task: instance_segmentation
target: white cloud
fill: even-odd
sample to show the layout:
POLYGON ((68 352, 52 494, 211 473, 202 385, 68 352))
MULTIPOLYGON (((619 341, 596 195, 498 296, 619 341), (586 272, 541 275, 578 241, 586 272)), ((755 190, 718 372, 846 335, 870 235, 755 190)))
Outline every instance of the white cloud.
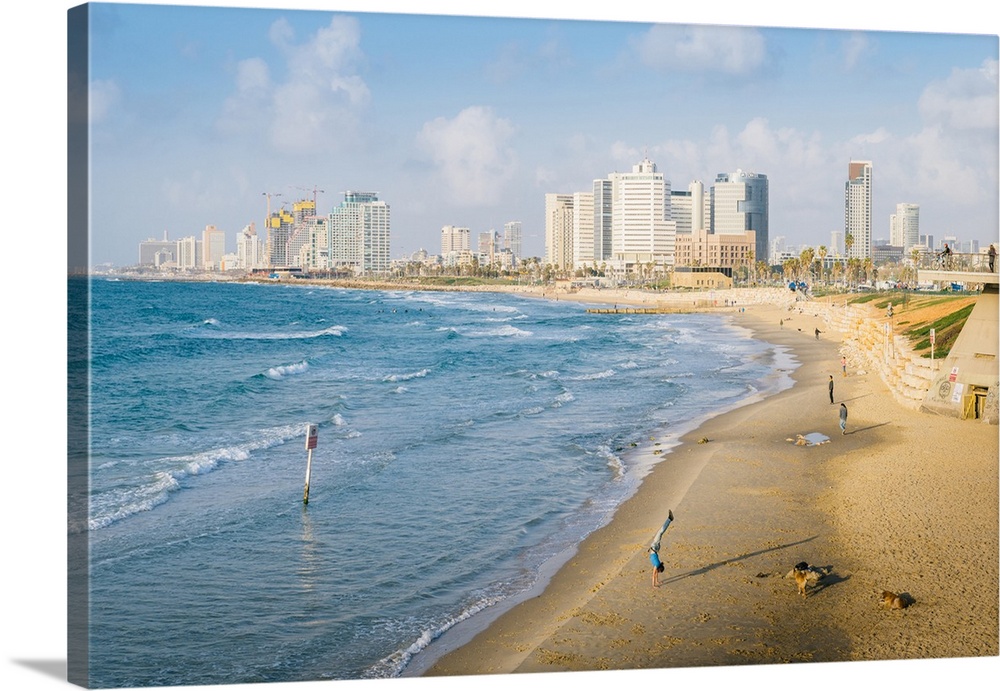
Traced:
POLYGON ((754 28, 734 27, 688 26, 657 24, 632 43, 643 63, 652 68, 666 70, 723 72, 728 74, 741 75, 752 73, 764 64, 767 54, 766 42, 762 34, 754 28))
POLYGON ((121 100, 121 89, 114 80, 96 80, 90 83, 88 99, 90 123, 95 124, 101 122, 107 118, 112 110, 121 100))
POLYGON ((954 69, 947 79, 933 82, 926 87, 919 100, 919 111, 927 123, 960 130, 998 129, 998 61, 988 59, 977 69, 954 69))
POLYGON ((474 106, 465 109, 452 119, 438 118, 425 124, 417 137, 417 146, 429 156, 455 202, 464 205, 491 205, 501 201, 505 185, 516 175, 518 160, 509 142, 515 130, 508 120, 497 117, 489 107, 474 106))
POLYGON ((872 52, 872 47, 870 39, 866 34, 855 32, 851 32, 845 39, 842 44, 844 64, 849 70, 858 65, 861 59, 872 52))
POLYGON ((303 43, 296 44, 293 28, 283 19, 273 22, 268 37, 285 57, 284 81, 273 80, 272 73, 278 72, 259 57, 240 61, 237 67, 234 93, 226 100, 217 124, 223 133, 266 134, 266 141, 279 151, 290 154, 330 151, 355 140, 360 111, 370 103, 370 92, 364 80, 358 73, 364 57, 360 47, 360 29, 356 19, 338 16, 303 43))

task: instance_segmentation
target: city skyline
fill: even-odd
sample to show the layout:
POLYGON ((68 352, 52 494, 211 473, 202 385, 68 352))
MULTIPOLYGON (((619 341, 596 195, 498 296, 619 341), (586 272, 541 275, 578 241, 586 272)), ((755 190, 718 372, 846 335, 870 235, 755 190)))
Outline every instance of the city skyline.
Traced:
POLYGON ((843 174, 850 160, 874 160, 873 226, 878 237, 899 202, 920 204, 922 231, 991 241, 997 226, 997 41, 995 36, 664 24, 634 21, 593 21, 413 15, 315 11, 306 3, 274 3, 270 9, 97 5, 91 27, 92 262, 133 263, 136 244, 147 237, 183 237, 212 224, 234 237, 250 221, 262 228, 268 193, 289 202, 318 193, 318 211, 326 214, 348 189, 374 189, 393 206, 392 257, 433 249, 445 224, 499 232, 510 219, 523 221, 525 255, 544 256, 544 194, 588 189, 594 179, 626 170, 647 154, 676 189, 738 169, 769 175, 771 234, 797 244, 823 245, 844 223, 843 174))

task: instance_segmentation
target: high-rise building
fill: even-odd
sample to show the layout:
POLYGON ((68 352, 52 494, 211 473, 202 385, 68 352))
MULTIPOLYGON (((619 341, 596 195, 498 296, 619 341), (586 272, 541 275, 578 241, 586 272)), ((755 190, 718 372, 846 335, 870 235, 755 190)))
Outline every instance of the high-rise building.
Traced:
POLYGON ((844 234, 844 230, 833 230, 831 232, 829 254, 837 257, 841 257, 845 255, 844 234))
POLYGON ((736 234, 751 230, 755 232, 755 261, 769 256, 768 225, 769 192, 767 175, 737 169, 733 174, 718 174, 711 190, 711 213, 710 224, 711 232, 719 234, 736 234))
POLYGON ((580 269, 591 267, 596 263, 595 248, 594 200, 592 192, 578 192, 573 194, 573 229, 572 233, 573 261, 573 268, 580 269))
POLYGON ((846 254, 848 258, 865 259, 871 257, 872 245, 872 162, 850 160, 848 179, 845 185, 845 223, 844 227, 846 254))
POLYGON ((201 255, 202 253, 202 243, 197 240, 195 236, 188 236, 177 241, 176 258, 178 269, 190 270, 202 267, 201 255))
POLYGON ((251 222, 241 230, 237 237, 237 258, 238 268, 247 269, 263 268, 267 265, 264 249, 264 244, 257 234, 255 224, 251 222))
POLYGON ((328 261, 331 268, 348 268, 357 273, 382 273, 388 271, 390 264, 390 208, 387 203, 378 199, 377 192, 364 192, 346 191, 340 205, 332 210, 328 217, 328 261))
POLYGON ((441 254, 445 257, 452 253, 456 253, 469 252, 471 247, 470 240, 471 232, 469 228, 447 225, 442 227, 441 232, 441 254))
POLYGON ((919 205, 906 203, 899 203, 896 207, 896 213, 890 216, 890 245, 899 246, 906 250, 920 243, 919 226, 919 205))
POLYGON ((512 260, 516 262, 522 258, 522 221, 511 221, 504 224, 504 230, 503 247, 512 255, 512 260))
POLYGON ((203 231, 202 242, 202 257, 203 267, 208 270, 219 269, 225 250, 225 236, 224 232, 213 225, 207 225, 203 231))
POLYGON ((703 182, 699 181, 692 181, 686 190, 672 190, 670 206, 671 218, 676 224, 676 230, 678 234, 707 229, 706 219, 710 219, 710 197, 705 194, 703 182))
POLYGON ((294 216, 283 207, 271 213, 268 219, 267 230, 267 252, 268 261, 271 267, 282 268, 290 266, 290 259, 288 255, 288 243, 295 220, 294 216))
POLYGON ((593 185, 593 207, 594 235, 593 241, 595 262, 600 265, 611 259, 612 250, 613 184, 610 178, 594 180, 593 185))
POLYGON ((551 265, 561 272, 572 268, 573 256, 573 231, 574 219, 573 194, 564 194, 550 193, 545 195, 545 228, 546 264, 551 265))
POLYGON ((645 157, 630 173, 616 173, 608 176, 612 183, 612 210, 611 227, 612 261, 615 271, 624 274, 630 274, 645 266, 652 265, 662 267, 673 264, 676 227, 670 215, 670 184, 652 161, 645 157))

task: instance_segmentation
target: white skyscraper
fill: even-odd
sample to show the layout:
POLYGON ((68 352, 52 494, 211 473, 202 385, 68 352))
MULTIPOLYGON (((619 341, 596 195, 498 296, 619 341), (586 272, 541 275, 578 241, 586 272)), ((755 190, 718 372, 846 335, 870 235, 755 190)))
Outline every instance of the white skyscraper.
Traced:
POLYGON ((643 265, 652 264, 662 266, 673 265, 676 224, 671 220, 670 207, 670 184, 648 158, 644 158, 630 173, 616 173, 608 176, 612 183, 612 207, 611 230, 612 260, 618 272, 631 273, 643 265))
POLYGON ((261 268, 266 266, 263 241, 258 237, 255 224, 251 222, 241 230, 237 237, 237 260, 239 268, 248 269, 261 268))
POLYGON ((522 258, 522 225, 521 221, 511 221, 504 224, 504 249, 510 252, 514 261, 516 261, 522 258))
POLYGON ((574 207, 572 240, 573 252, 573 268, 578 269, 592 267, 595 262, 594 202, 593 192, 578 192, 573 195, 573 209, 574 207))
POLYGON ((381 273, 387 271, 390 265, 390 208, 387 203, 378 199, 376 192, 362 192, 346 191, 342 203, 329 214, 329 242, 328 255, 331 268, 341 267, 353 269, 357 273, 381 273))
POLYGON ((920 242, 919 227, 919 205, 907 203, 899 203, 896 207, 896 213, 890 216, 890 245, 903 247, 904 252, 920 242))
POLYGON ((469 228, 447 225, 442 227, 441 232, 441 254, 445 257, 452 253, 470 252, 471 246, 471 232, 469 228))
POLYGON ((568 194, 548 193, 545 197, 545 228, 546 264, 550 264, 558 270, 568 270, 572 268, 573 257, 574 195, 568 194))
POLYGON ((849 173, 845 188, 845 224, 844 228, 846 252, 848 258, 864 259, 871 257, 872 239, 872 161, 853 161, 849 162, 849 173))

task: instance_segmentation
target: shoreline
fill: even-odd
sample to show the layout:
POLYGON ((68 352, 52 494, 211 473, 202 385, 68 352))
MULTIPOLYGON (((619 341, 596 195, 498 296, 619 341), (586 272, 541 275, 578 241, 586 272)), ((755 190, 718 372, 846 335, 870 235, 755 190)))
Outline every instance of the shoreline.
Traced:
MULTIPOLYGON (((423 676, 716 666, 807 661, 883 660, 997 655, 997 428, 900 409, 873 375, 839 376, 841 339, 817 315, 789 314, 787 306, 747 304, 746 313, 731 309, 735 323, 750 328, 754 338, 788 349, 797 362, 793 387, 704 421, 658 462, 606 525, 589 535, 541 589, 499 615, 468 641, 444 651, 418 668, 423 676), (936 483, 953 478, 956 468, 939 468, 919 483, 921 501, 935 500, 935 517, 923 517, 909 495, 885 492, 884 488, 913 483, 934 443, 909 448, 907 437, 960 435, 973 441, 975 453, 957 462, 972 479, 950 493, 936 483), (832 576, 804 602, 783 574, 800 560, 831 568, 832 576), (676 516, 660 551, 666 567, 657 590, 651 588, 645 547, 670 507, 676 516), (851 410, 847 435, 841 435, 826 389, 828 374, 836 374, 836 401, 846 400, 851 410), (966 526, 957 539, 939 538, 948 548, 936 549, 906 533, 919 523, 923 532, 966 526), (917 603, 912 609, 890 613, 880 609, 876 590, 907 592, 917 603), (948 597, 947 584, 933 584, 944 559, 950 572, 965 570, 961 597, 948 597), (980 601, 972 617, 939 604, 945 598, 958 607, 971 596, 980 601), (830 442, 802 448, 788 440, 817 431, 830 442), (893 540, 904 544, 913 567, 903 574, 893 540), (969 491, 978 496, 973 522, 966 516, 969 491), (891 465, 899 454, 910 457, 904 468, 891 465), (820 340, 811 336, 815 327, 824 331, 820 340)), ((594 302, 591 295, 562 295, 558 298, 594 302)), ((604 295, 605 301, 629 302, 624 295, 604 295)))

